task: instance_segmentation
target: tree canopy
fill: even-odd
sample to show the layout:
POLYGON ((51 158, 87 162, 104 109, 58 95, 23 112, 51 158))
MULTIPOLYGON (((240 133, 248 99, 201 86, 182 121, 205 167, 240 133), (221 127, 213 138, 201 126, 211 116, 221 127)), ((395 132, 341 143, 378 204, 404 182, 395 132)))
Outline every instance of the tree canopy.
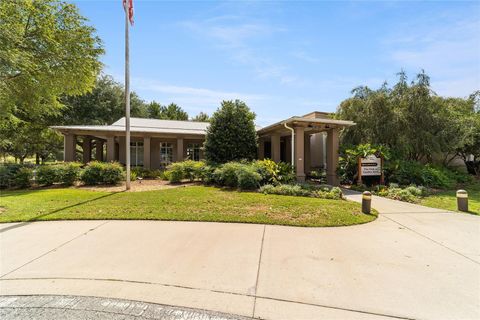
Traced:
POLYGON ((257 136, 254 121, 256 116, 245 103, 239 100, 233 101, 222 101, 221 106, 212 116, 210 120, 210 125, 207 130, 206 138, 204 146, 205 148, 205 156, 208 161, 219 163, 224 163, 230 161, 246 159, 251 160, 256 157, 257 147, 257 136))
POLYGON ((190 120, 197 122, 209 122, 210 120, 210 116, 207 114, 203 112, 201 112, 190 120))
POLYGON ((181 120, 185 121, 188 120, 188 114, 180 107, 174 103, 171 103, 167 106, 163 106, 155 101, 153 101, 146 106, 146 113, 148 118, 162 119, 167 120, 181 120))
POLYGON ((355 145, 368 143, 388 146, 395 157, 410 160, 426 160, 431 161, 435 156, 443 155, 445 165, 461 150, 465 150, 465 146, 473 144, 475 132, 479 131, 478 121, 479 113, 475 109, 476 103, 475 94, 466 99, 458 98, 444 98, 437 95, 431 90, 429 78, 423 71, 416 76, 415 80, 408 83, 406 74, 402 71, 398 75, 400 80, 391 88, 386 83, 375 91, 365 86, 356 88, 352 92, 353 96, 343 101, 337 109, 336 117, 340 119, 346 119, 354 121, 357 125, 342 131, 342 143, 355 145))
MULTIPOLYGON (((64 96, 61 100, 64 106, 61 111, 61 116, 57 118, 57 123, 72 125, 78 124, 97 125, 111 124, 125 115, 125 94, 124 87, 113 79, 110 75, 100 75, 96 81, 95 86, 92 91, 86 94, 77 96, 64 96)), ((147 112, 145 103, 136 93, 132 91, 130 97, 131 116, 136 117, 147 117, 147 112)))
POLYGON ((92 89, 95 83, 95 79, 101 68, 99 58, 103 51, 102 44, 94 28, 88 25, 86 19, 80 15, 76 6, 62 1, 52 0, 13 0, 9 1, 0 1, 0 114, 11 114, 21 119, 28 121, 34 118, 58 111, 61 105, 57 99, 62 95, 80 95, 92 89))

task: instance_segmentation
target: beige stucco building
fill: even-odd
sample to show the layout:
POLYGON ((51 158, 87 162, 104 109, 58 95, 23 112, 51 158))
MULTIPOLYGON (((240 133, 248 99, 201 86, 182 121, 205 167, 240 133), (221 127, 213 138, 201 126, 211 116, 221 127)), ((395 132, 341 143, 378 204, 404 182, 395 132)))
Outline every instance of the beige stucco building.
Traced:
MULTIPOLYGON (((269 158, 277 162, 282 161, 293 163, 295 168, 298 181, 304 181, 307 174, 313 169, 326 169, 328 183, 334 185, 338 184, 336 169, 338 162, 339 132, 342 128, 354 125, 352 121, 332 120, 327 113, 319 112, 313 112, 300 117, 293 117, 262 128, 257 128, 259 142, 258 155, 259 159, 269 158)), ((161 168, 172 162, 181 161, 186 159, 199 160, 203 159, 203 152, 202 148, 209 123, 200 122, 131 118, 131 165, 136 166, 142 166, 146 168, 161 168)), ((86 163, 94 159, 100 161, 118 161, 125 164, 126 151, 125 140, 125 118, 121 119, 110 125, 84 126, 57 126, 51 127, 64 134, 64 161, 77 161, 76 143, 80 142, 82 146, 82 161, 86 163)))

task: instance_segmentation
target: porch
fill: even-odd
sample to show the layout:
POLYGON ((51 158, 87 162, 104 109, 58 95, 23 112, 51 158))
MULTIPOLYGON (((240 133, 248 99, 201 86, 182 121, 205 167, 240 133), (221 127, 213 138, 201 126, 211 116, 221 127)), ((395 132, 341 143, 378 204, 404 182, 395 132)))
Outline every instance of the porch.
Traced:
POLYGON ((336 171, 338 165, 339 151, 339 134, 341 129, 355 124, 351 121, 335 120, 330 118, 327 113, 317 112, 313 112, 302 117, 293 117, 258 130, 259 138, 259 146, 258 153, 259 159, 269 158, 276 162, 284 161, 292 164, 295 168, 297 179, 299 181, 305 181, 306 176, 313 168, 326 170, 327 183, 331 185, 339 185, 339 180, 336 171))

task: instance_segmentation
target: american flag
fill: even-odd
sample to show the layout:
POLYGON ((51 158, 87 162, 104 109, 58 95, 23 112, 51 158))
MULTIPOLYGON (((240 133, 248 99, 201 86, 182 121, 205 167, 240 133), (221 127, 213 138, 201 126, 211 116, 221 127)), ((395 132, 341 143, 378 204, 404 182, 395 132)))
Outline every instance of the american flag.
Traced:
POLYGON ((133 0, 127 0, 123 0, 123 6, 125 11, 127 6, 127 1, 128 1, 128 9, 129 7, 128 18, 129 20, 131 25, 135 24, 134 23, 133 14, 134 16, 133 5, 133 0))

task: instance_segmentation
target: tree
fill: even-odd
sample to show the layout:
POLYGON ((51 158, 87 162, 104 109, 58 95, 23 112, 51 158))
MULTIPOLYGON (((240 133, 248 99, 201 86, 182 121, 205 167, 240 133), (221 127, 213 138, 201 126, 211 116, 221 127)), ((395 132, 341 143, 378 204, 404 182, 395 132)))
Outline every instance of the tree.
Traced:
POLYGON ((210 122, 210 116, 207 114, 203 112, 201 112, 193 118, 191 120, 195 122, 210 122))
POLYGON ((457 149, 457 155, 463 159, 469 173, 480 176, 480 91, 477 91, 471 95, 468 100, 471 108, 466 120, 464 121, 464 125, 467 130, 467 134, 465 138, 465 143, 457 149))
POLYGON ((256 157, 257 147, 257 136, 254 122, 255 118, 255 114, 251 111, 245 103, 239 100, 233 101, 222 101, 221 106, 212 116, 210 120, 210 125, 207 130, 205 144, 204 143, 206 160, 218 163, 224 163, 229 161, 242 160, 242 159, 251 160, 256 157))
MULTIPOLYGON (((61 110, 61 115, 56 122, 71 125, 79 124, 100 125, 110 124, 125 116, 125 96, 123 86, 114 80, 111 76, 105 75, 100 75, 97 80, 95 86, 92 91, 83 95, 73 96, 65 96, 60 101, 66 106, 61 110)), ((131 115, 134 117, 147 117, 147 107, 142 99, 141 100, 135 92, 131 92, 130 101, 131 99, 131 115)))
POLYGON ((188 115, 184 110, 174 103, 170 103, 162 112, 163 117, 162 118, 162 119, 175 120, 181 120, 185 121, 188 120, 188 115))
POLYGON ((408 84, 406 75, 403 71, 398 74, 399 78, 398 82, 390 89, 386 83, 380 88, 375 91, 367 87, 360 87, 353 90, 353 97, 342 102, 337 110, 336 118, 352 120, 358 125, 345 129, 342 133, 342 143, 354 145, 369 143, 388 146, 392 152, 392 156, 401 159, 432 162, 434 158, 443 155, 443 161, 446 165, 463 145, 468 141, 470 134, 469 130, 472 126, 469 119, 473 111, 472 102, 468 99, 439 97, 431 90, 429 78, 423 71, 417 75, 414 81, 408 84))
POLYGON ((153 101, 147 105, 147 112, 148 118, 161 119, 162 119, 162 112, 164 107, 161 106, 158 102, 154 101, 153 101))
POLYGON ((57 98, 62 95, 80 95, 92 89, 95 83, 96 76, 102 67, 99 58, 104 51, 94 28, 86 24, 86 19, 80 15, 76 6, 65 2, 53 0, 12 0, 0 2, 0 114, 12 114, 21 119, 29 121, 39 115, 56 113, 61 106, 57 98))
POLYGON ((172 103, 167 106, 163 106, 156 101, 152 101, 151 103, 147 105, 146 110, 147 117, 150 118, 160 119, 167 120, 180 120, 184 121, 188 120, 188 114, 180 107, 176 104, 172 103))
POLYGON ((30 156, 36 155, 36 161, 38 165, 40 160, 43 162, 48 159, 55 159, 58 152, 63 147, 63 140, 60 134, 47 127, 20 120, 14 117, 10 117, 2 122, 0 126, 0 134, 2 142, 0 145, 0 150, 3 156, 11 155, 16 159, 23 163, 25 159, 30 156))

